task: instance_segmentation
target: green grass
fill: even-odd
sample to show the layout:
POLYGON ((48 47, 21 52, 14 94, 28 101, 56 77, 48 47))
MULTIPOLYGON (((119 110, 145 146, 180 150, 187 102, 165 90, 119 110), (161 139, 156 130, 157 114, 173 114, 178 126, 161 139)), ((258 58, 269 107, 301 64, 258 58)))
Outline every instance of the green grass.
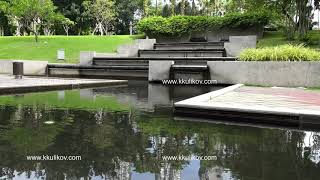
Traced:
POLYGON ((66 57, 66 63, 78 63, 79 59, 79 55, 80 51, 93 51, 105 53, 111 52, 115 52, 118 46, 122 44, 127 44, 132 43, 135 38, 140 36, 115 35, 117 36, 41 36, 40 40, 37 44, 33 36, 19 37, 0 37, 0 59, 30 60, 39 60, 48 61, 52 63, 59 62, 56 60, 57 54, 57 50, 61 49, 65 49, 66 57))
MULTIPOLYGON (((259 40, 258 44, 257 45, 258 48, 269 47, 277 46, 281 45, 290 44, 299 44, 304 43, 306 42, 296 41, 288 41, 285 37, 282 32, 278 31, 273 31, 275 32, 264 32, 264 36, 263 39, 259 40)), ((314 30, 308 32, 308 36, 310 40, 306 43, 306 46, 316 49, 320 49, 320 30, 314 30)))

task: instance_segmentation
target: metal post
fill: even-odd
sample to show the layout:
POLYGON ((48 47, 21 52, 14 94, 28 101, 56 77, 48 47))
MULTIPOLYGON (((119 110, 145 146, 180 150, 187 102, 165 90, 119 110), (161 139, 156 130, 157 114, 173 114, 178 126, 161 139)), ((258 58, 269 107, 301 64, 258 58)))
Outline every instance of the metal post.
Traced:
POLYGON ((22 77, 24 73, 24 71, 23 62, 13 62, 13 74, 15 77, 15 79, 22 79, 22 77))

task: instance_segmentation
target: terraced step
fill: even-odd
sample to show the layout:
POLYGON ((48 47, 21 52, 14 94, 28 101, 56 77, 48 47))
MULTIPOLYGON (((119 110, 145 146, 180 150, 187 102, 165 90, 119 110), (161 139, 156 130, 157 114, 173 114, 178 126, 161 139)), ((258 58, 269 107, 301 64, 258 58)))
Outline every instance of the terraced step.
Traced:
POLYGON ((157 43, 154 45, 154 49, 159 50, 187 50, 204 49, 220 49, 224 48, 224 42, 190 42, 186 43, 157 43))
POLYGON ((238 59, 234 57, 161 57, 163 58, 155 57, 95 57, 93 60, 93 64, 96 66, 116 65, 120 66, 124 66, 128 65, 133 66, 138 65, 145 65, 147 66, 149 61, 174 61, 176 65, 177 64, 187 64, 185 65, 192 64, 206 64, 208 60, 209 61, 234 61, 238 59))
POLYGON ((151 58, 160 57, 224 57, 226 56, 226 52, 225 49, 195 49, 193 50, 139 50, 138 56, 141 57, 153 57, 151 58))
POLYGON ((149 65, 149 61, 147 60, 140 60, 122 59, 94 59, 93 61, 93 65, 98 66, 114 66, 112 65, 121 66, 147 66, 149 65))
POLYGON ((170 79, 175 79, 175 80, 179 79, 190 80, 188 79, 201 80, 208 80, 210 77, 209 67, 206 65, 178 65, 174 64, 176 65, 172 65, 170 71, 170 79))
POLYGON ((131 65, 127 66, 121 65, 123 66, 86 66, 62 64, 49 64, 48 67, 48 74, 49 76, 60 77, 75 77, 98 78, 121 79, 147 79, 148 77, 148 71, 149 67, 145 65, 139 66, 133 66, 131 65))

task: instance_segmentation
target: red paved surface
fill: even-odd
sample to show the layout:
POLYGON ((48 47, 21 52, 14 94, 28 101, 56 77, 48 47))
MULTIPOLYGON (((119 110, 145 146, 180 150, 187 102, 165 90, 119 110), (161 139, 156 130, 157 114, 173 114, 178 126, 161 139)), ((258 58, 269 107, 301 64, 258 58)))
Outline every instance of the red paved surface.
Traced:
POLYGON ((295 102, 308 105, 320 106, 320 90, 319 92, 302 89, 294 88, 272 88, 254 87, 250 87, 246 86, 235 90, 235 92, 249 93, 253 94, 270 95, 277 97, 286 99, 286 101, 295 102))

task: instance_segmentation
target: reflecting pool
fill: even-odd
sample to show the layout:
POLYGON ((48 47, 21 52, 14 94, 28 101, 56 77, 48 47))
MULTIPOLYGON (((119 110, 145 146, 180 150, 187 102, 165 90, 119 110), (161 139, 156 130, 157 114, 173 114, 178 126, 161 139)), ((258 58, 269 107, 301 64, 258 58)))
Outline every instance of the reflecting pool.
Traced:
POLYGON ((5 96, 0 96, 0 179, 74 179, 150 180, 218 180, 222 179, 265 180, 307 180, 320 179, 320 133, 308 131, 298 131, 287 129, 278 129, 208 123, 180 119, 174 120, 172 108, 174 102, 205 93, 222 87, 195 87, 150 85, 144 82, 129 82, 129 86, 123 86, 76 90, 47 92, 5 96), (55 155, 69 157, 74 156, 81 157, 81 160, 34 160, 29 158, 54 156, 55 155), (163 157, 187 157, 191 159, 168 160, 163 157), (196 157, 217 157, 212 160, 196 160, 196 157))

